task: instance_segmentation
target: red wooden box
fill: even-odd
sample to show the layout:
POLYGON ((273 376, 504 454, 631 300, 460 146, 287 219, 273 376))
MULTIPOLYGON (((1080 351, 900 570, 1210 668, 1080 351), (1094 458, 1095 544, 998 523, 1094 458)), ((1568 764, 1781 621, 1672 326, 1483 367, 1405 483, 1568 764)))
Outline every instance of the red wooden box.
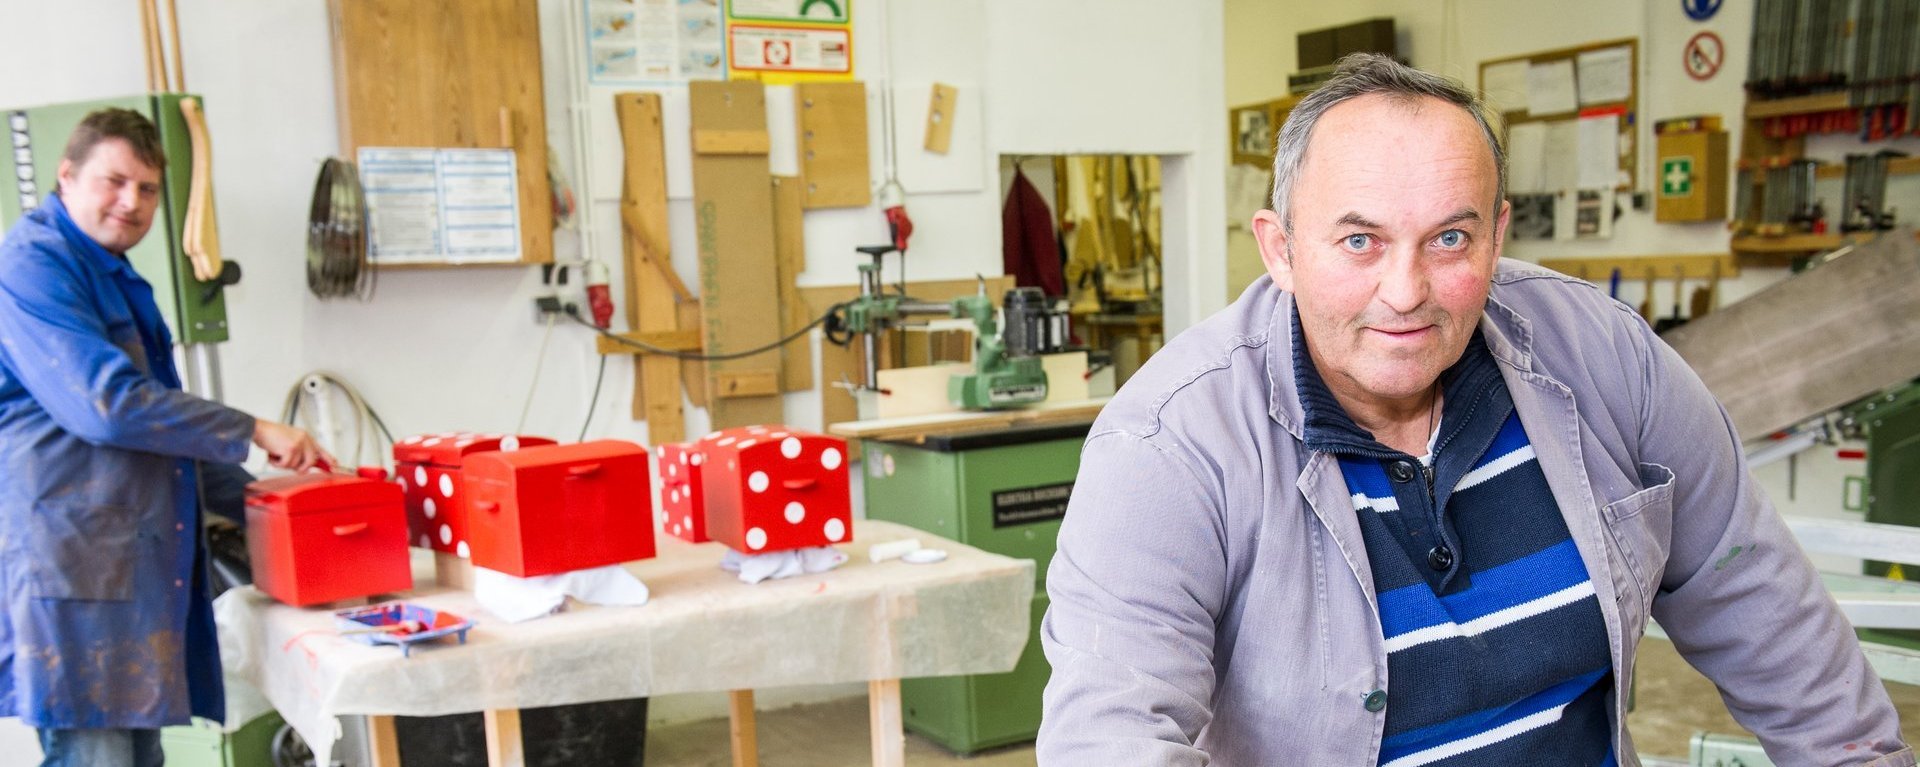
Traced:
POLYGON ((597 567, 652 557, 656 553, 647 451, 635 443, 611 440, 574 444, 531 447, 509 452, 485 452, 467 456, 462 466, 469 517, 469 538, 473 564, 522 578, 597 567))
POLYGON ((753 554, 851 542, 852 524, 845 441, 831 436, 791 430, 783 427, 753 426, 715 432, 701 439, 697 446, 706 457, 702 479, 708 537, 742 553, 753 554))
POLYGON ((704 490, 701 480, 705 458, 694 443, 666 443, 656 447, 661 483, 661 513, 663 530, 673 536, 695 543, 708 541, 703 498, 704 490))
POLYGON ((461 466, 464 456, 493 451, 511 451, 519 448, 555 444, 554 440, 542 437, 457 432, 409 437, 394 445, 393 453, 396 464, 396 478, 405 492, 409 540, 418 546, 465 557, 469 555, 466 506, 462 497, 461 466))
POLYGON ((324 474, 304 474, 257 481, 248 486, 246 505, 249 553, 256 587, 278 600, 296 607, 408 590, 412 587, 403 496, 397 484, 372 479, 324 474))

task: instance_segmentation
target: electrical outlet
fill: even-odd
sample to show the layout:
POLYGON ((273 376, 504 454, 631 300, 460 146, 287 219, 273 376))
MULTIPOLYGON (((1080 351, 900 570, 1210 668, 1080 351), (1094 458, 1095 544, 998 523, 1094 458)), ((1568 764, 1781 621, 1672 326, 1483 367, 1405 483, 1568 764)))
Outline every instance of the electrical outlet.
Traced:
POLYGON ((560 321, 564 306, 558 296, 553 295, 537 296, 534 302, 535 313, 534 318, 537 324, 544 324, 560 321))

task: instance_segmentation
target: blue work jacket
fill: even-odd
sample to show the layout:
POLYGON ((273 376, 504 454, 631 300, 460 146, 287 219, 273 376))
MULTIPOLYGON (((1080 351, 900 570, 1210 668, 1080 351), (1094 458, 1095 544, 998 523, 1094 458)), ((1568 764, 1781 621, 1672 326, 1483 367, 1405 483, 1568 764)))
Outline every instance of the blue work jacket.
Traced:
POLYGON ((0 713, 41 728, 148 728, 184 723, 191 714, 220 720, 224 715, 222 680, 200 537, 194 461, 243 461, 255 422, 242 412, 182 392, 172 359, 170 338, 149 285, 122 256, 106 251, 75 225, 57 194, 20 220, 0 244, 0 501, 0 713))

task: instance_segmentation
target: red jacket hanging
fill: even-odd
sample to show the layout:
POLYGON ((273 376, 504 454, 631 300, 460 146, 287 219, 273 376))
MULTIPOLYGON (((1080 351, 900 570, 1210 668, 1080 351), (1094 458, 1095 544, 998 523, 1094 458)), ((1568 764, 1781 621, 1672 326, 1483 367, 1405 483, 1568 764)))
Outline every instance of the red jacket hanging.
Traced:
POLYGON ((1052 214, 1041 194, 1016 165, 1016 176, 1011 185, 1003 212, 1003 273, 1015 277, 1017 286, 1041 288, 1048 296, 1063 296, 1067 294, 1058 242, 1054 232, 1052 214))

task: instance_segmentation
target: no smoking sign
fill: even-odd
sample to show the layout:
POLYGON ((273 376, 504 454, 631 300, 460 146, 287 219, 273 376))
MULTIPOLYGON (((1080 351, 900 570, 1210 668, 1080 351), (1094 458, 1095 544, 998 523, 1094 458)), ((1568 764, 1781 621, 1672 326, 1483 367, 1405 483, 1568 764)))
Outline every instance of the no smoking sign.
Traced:
POLYGON ((1684 65, 1688 75, 1697 81, 1706 81, 1715 76, 1724 62, 1725 50, 1723 42, 1717 34, 1709 31, 1703 31, 1693 36, 1686 45, 1683 53, 1684 65))

